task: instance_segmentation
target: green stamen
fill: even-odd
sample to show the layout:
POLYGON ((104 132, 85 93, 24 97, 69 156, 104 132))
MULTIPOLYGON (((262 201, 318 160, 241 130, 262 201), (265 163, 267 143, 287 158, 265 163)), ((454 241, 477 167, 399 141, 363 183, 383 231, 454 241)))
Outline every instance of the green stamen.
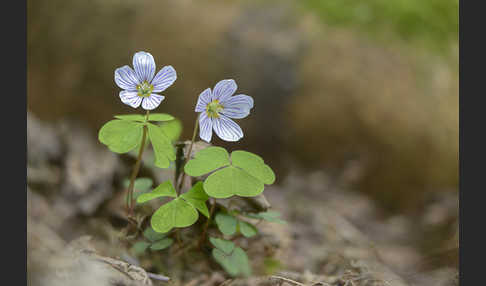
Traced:
POLYGON ((146 81, 144 81, 144 82, 138 85, 137 84, 138 96, 143 97, 149 97, 151 94, 153 90, 153 85, 150 84, 146 81))
POLYGON ((213 118, 219 118, 219 112, 222 111, 224 107, 220 104, 218 100, 215 100, 213 101, 207 105, 206 110, 208 117, 213 118))

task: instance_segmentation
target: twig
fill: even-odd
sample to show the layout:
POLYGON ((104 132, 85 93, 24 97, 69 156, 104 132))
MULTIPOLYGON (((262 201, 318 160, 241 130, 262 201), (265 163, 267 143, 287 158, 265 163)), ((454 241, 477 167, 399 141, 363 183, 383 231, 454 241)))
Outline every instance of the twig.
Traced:
POLYGON ((153 279, 166 282, 170 280, 170 278, 166 276, 158 274, 150 273, 151 272, 146 272, 149 277, 153 279))
POLYGON ((306 286, 306 285, 301 283, 284 277, 273 275, 269 277, 272 278, 282 280, 286 282, 290 283, 294 285, 302 286, 306 286))

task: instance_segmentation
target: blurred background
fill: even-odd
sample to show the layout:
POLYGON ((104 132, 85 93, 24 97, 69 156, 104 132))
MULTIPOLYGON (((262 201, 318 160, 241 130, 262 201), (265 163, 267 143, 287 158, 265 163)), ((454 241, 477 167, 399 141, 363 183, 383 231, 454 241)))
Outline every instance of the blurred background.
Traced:
MULTIPOLYGON (((196 114, 193 110, 199 93, 222 79, 234 78, 239 86, 237 92, 253 96, 256 105, 247 118, 238 121, 246 136, 238 143, 228 143, 215 139, 213 144, 233 149, 244 149, 261 155, 277 174, 277 185, 284 183, 289 176, 322 172, 335 184, 343 184, 352 192, 359 193, 375 203, 385 218, 399 214, 423 215, 427 204, 441 196, 458 197, 458 0, 346 0, 334 1, 312 0, 223 1, 219 0, 157 0, 151 1, 107 0, 66 1, 62 0, 28 0, 28 111, 49 125, 73 119, 88 127, 88 136, 95 138, 100 127, 114 115, 138 112, 119 101, 119 89, 114 82, 114 70, 126 64, 131 65, 133 53, 141 50, 149 52, 154 56, 158 71, 164 65, 174 65, 178 75, 177 82, 163 93, 166 98, 156 111, 170 113, 183 121, 182 139, 190 139, 196 114)), ((451 236, 441 234, 439 240, 447 240, 451 236)))

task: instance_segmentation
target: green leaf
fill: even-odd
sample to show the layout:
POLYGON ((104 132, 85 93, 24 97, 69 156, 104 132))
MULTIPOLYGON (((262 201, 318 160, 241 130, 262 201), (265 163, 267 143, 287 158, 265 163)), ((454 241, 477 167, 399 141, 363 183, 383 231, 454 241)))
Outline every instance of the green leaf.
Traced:
POLYGON ((144 253, 146 249, 150 246, 150 243, 143 241, 138 241, 140 242, 136 242, 132 247, 131 250, 134 254, 139 255, 144 253))
POLYGON ((152 244, 150 247, 151 250, 162 250, 172 245, 173 243, 173 239, 169 238, 165 238, 152 244))
POLYGON ((279 212, 275 211, 265 211, 267 212, 262 212, 255 214, 246 214, 244 215, 251 218, 262 219, 263 219, 267 221, 272 222, 283 224, 284 224, 288 223, 286 221, 279 218, 279 217, 281 214, 279 212))
POLYGON ((261 157, 255 154, 249 152, 238 150, 240 151, 233 151, 231 154, 232 165, 236 166, 241 168, 264 183, 265 184, 273 184, 275 180, 275 175, 271 168, 267 165, 266 165, 261 157))
POLYGON ((253 236, 257 234, 257 230, 256 227, 251 224, 248 223, 243 221, 239 221, 239 229, 241 233, 242 234, 246 237, 248 238, 253 236))
POLYGON ((189 191, 181 195, 181 199, 182 198, 190 204, 197 209, 205 216, 209 218, 209 212, 206 203, 209 197, 208 196, 204 191, 202 182, 197 182, 189 191))
POLYGON ((218 227, 218 228, 223 234, 228 235, 232 235, 236 232, 237 228, 237 222, 236 218, 230 215, 220 212, 218 212, 215 217, 215 221, 218 227))
POLYGON ((168 168, 170 164, 170 161, 174 161, 176 157, 174 148, 170 140, 158 126, 150 123, 147 123, 149 137, 153 147, 155 156, 155 165, 160 168, 168 168))
POLYGON ((232 254, 227 254, 220 250, 216 248, 212 250, 212 254, 214 258, 223 268, 226 272, 232 276, 236 276, 240 275, 245 277, 251 275, 251 271, 248 258, 244 250, 238 247, 233 250, 232 254))
POLYGON ((168 121, 176 119, 171 115, 163 113, 150 113, 148 119, 150 121, 156 121, 160 122, 161 121, 168 121))
POLYGON ((195 157, 185 164, 184 171, 189 175, 195 177, 203 175, 222 167, 226 166, 230 164, 229 155, 225 149, 221 147, 209 147, 202 150, 195 154, 195 157))
POLYGON ((213 258, 214 258, 216 262, 218 262, 227 273, 232 276, 237 276, 239 272, 238 267, 233 261, 232 256, 231 254, 228 255, 219 249, 215 248, 212 251, 213 258))
POLYGON ((100 142, 108 146, 111 151, 118 153, 126 153, 130 151, 136 147, 140 142, 142 137, 143 131, 143 124, 122 120, 111 120, 101 127, 98 134, 98 138, 100 142))
POLYGON ((151 220, 151 225, 154 230, 161 233, 165 233, 169 231, 175 227, 186 227, 191 225, 197 221, 198 217, 198 213, 196 209, 190 204, 181 199, 182 198, 177 198, 161 206, 158 210, 153 213, 151 220))
POLYGON ((251 275, 251 270, 248 257, 246 253, 242 248, 238 247, 234 249, 232 256, 232 262, 236 265, 238 265, 239 271, 242 275, 242 276, 246 277, 251 275))
POLYGON ((171 181, 166 181, 162 183, 156 188, 150 192, 139 195, 137 199, 137 203, 144 203, 153 199, 160 197, 177 197, 176 192, 174 187, 173 186, 171 181))
POLYGON ((234 243, 230 241, 212 237, 209 237, 210 242, 218 249, 222 251, 222 252, 226 254, 230 254, 233 250, 235 248, 235 244, 234 243))
MULTIPOLYGON (((145 121, 146 115, 138 114, 130 114, 128 115, 116 115, 113 117, 120 119, 128 121, 146 122, 145 121)), ((162 113, 151 113, 150 115, 149 113, 148 121, 169 121, 174 119, 175 118, 171 115, 162 113)))
POLYGON ((159 233, 153 230, 151 226, 147 227, 143 233, 144 237, 148 239, 149 241, 154 242, 164 239, 167 235, 166 233, 159 233))
POLYGON ((160 127, 162 130, 172 142, 177 141, 179 138, 181 134, 182 130, 182 124, 180 120, 175 119, 168 122, 162 124, 160 127))
POLYGON ((263 192, 264 188, 264 184, 253 176, 242 170, 232 166, 230 166, 212 174, 206 178, 203 186, 208 195, 215 198, 227 198, 236 195, 244 197, 250 197, 255 196, 263 192))

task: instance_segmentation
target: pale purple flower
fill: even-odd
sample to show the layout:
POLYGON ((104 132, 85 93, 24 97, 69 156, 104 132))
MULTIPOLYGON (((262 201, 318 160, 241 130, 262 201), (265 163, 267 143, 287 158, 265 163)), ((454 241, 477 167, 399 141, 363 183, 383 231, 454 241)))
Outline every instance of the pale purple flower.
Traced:
POLYGON ((154 58, 150 53, 141 51, 136 53, 133 57, 133 65, 134 69, 126 65, 115 70, 115 81, 118 86, 123 89, 119 94, 122 102, 134 108, 141 106, 146 110, 152 110, 159 106, 161 102, 165 97, 158 94, 173 84, 177 77, 175 69, 171 66, 165 66, 155 75, 156 68, 154 58))
POLYGON ((200 138, 207 142, 211 141, 212 134, 213 130, 223 140, 232 142, 237 141, 243 137, 242 129, 230 118, 238 119, 245 118, 249 113, 254 103, 252 97, 241 94, 233 96, 237 88, 235 81, 231 79, 226 79, 217 83, 212 91, 209 87, 200 94, 195 109, 196 112, 200 112, 199 118, 200 134, 200 138))

